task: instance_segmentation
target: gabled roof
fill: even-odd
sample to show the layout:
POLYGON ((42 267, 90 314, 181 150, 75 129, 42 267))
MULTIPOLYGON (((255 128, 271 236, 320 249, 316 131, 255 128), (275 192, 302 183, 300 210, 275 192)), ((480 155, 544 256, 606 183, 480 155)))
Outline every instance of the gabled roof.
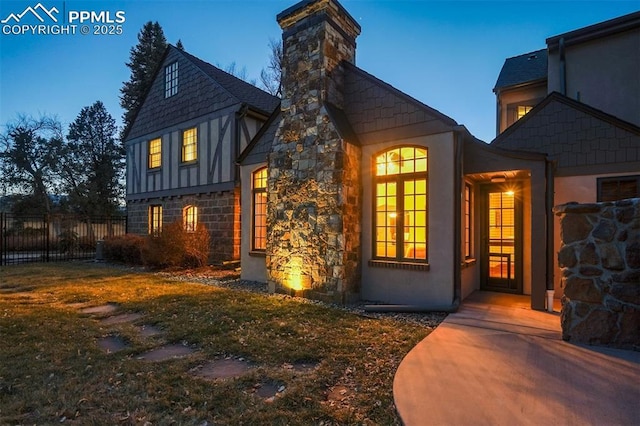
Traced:
POLYGON ((245 104, 250 109, 267 116, 279 103, 279 99, 248 83, 198 58, 169 44, 155 72, 152 85, 144 96, 144 100, 137 112, 125 141, 160 131, 235 105, 245 104), (164 66, 178 61, 178 93, 168 98, 164 98, 164 66))
MULTIPOLYGON (((352 144, 363 145, 397 139, 401 139, 452 131, 458 125, 454 120, 364 71, 347 61, 341 63, 344 70, 344 104, 341 108, 329 102, 323 104, 331 121, 342 138, 352 144)), ((238 162, 244 165, 265 161, 281 119, 281 114, 278 108, 269 119, 240 156, 238 162)))
POLYGON ((569 98, 557 92, 553 92, 537 105, 532 110, 494 139, 490 145, 502 148, 544 153, 557 162, 558 169, 603 166, 607 165, 613 169, 618 165, 625 163, 633 163, 640 164, 640 127, 585 104, 569 98))
POLYGON ((269 152, 281 119, 281 112, 280 103, 278 105, 247 146, 237 159, 237 164, 246 165, 262 163, 267 161, 267 156, 269 152))
POLYGON ((184 51, 180 51, 185 57, 189 59, 195 64, 207 75, 237 99, 252 108, 266 115, 271 113, 276 105, 280 103, 280 99, 262 90, 251 84, 244 81, 184 51))
POLYGON ((545 80, 547 77, 547 67, 548 57, 546 49, 542 49, 506 59, 501 70, 493 90, 495 92, 499 89, 545 80))

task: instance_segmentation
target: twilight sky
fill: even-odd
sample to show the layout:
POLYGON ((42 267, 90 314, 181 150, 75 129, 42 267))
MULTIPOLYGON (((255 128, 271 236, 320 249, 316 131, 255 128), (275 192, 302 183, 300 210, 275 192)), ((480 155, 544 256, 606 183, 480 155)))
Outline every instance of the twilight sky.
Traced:
MULTIPOLYGON (((181 38, 187 52, 224 69, 233 62, 252 79, 257 79, 269 56, 268 41, 280 38, 280 29, 275 20, 276 14, 294 4, 296 0, 191 0, 83 1, 33 0, 27 1, 3 0, 0 6, 0 22, 41 3, 43 8, 37 9, 47 25, 55 23, 41 11, 57 8, 58 24, 69 24, 71 12, 109 12, 109 18, 115 20, 117 11, 124 11, 121 35, 93 35, 96 23, 86 22, 91 34, 81 35, 81 23, 75 21, 77 34, 10 34, 23 31, 15 25, 41 24, 33 14, 27 12, 18 23, 13 18, 0 26, 0 124, 2 129, 19 114, 40 115, 56 115, 65 125, 71 123, 83 107, 101 100, 120 125, 122 112, 119 103, 119 89, 129 77, 128 61, 130 48, 137 43, 137 34, 146 21, 159 21, 168 40, 173 45, 181 38)), ((486 1, 482 0, 341 0, 342 4, 361 25, 363 31, 357 41, 356 65, 411 96, 449 116, 466 127, 477 137, 489 143, 495 136, 495 97, 492 90, 505 59, 545 47, 545 38, 640 10, 640 0, 574 0, 552 1, 515 0, 486 1)))

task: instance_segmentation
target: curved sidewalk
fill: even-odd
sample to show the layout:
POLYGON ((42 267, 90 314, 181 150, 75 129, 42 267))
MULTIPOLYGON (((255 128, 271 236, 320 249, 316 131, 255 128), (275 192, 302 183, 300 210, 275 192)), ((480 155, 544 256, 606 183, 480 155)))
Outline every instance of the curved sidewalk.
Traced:
POLYGON ((406 426, 428 425, 640 425, 640 352, 575 345, 561 341, 560 314, 535 311, 528 308, 529 298, 478 292, 466 299, 457 313, 449 315, 441 325, 415 347, 402 361, 394 378, 393 392, 396 406, 402 420, 406 426))

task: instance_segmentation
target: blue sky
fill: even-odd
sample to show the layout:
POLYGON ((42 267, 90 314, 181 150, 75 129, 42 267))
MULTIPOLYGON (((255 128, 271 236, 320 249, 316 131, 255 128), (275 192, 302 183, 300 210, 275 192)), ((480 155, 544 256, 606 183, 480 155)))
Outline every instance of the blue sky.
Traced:
MULTIPOLYGON (((464 125, 477 137, 488 142, 495 136, 495 98, 492 89, 505 59, 545 47, 546 38, 609 19, 640 10, 640 0, 583 1, 579 0, 548 1, 512 0, 491 1, 477 0, 434 1, 430 0, 341 0, 342 4, 362 26, 362 33, 357 41, 356 65, 464 125)), ((294 0, 105 1, 73 1, 41 0, 42 5, 49 10, 54 7, 61 11, 58 16, 67 15, 69 11, 108 12, 112 19, 117 11, 125 11, 121 35, 81 35, 79 23, 76 34, 52 35, 26 35, 0 34, 0 124, 4 125, 22 113, 37 116, 42 114, 55 115, 65 124, 72 123, 82 108, 100 99, 120 124, 119 88, 129 77, 128 61, 130 48, 137 43, 137 34, 146 21, 158 21, 163 28, 168 41, 174 44, 181 38, 187 51, 210 63, 224 67, 235 61, 237 68, 246 68, 247 77, 257 79, 269 56, 268 40, 280 38, 280 29, 275 20, 275 15, 293 4, 294 0)), ((39 0, 23 1, 3 0, 0 6, 0 20, 38 4, 39 0)), ((20 23, 39 24, 32 15, 25 15, 20 23)))

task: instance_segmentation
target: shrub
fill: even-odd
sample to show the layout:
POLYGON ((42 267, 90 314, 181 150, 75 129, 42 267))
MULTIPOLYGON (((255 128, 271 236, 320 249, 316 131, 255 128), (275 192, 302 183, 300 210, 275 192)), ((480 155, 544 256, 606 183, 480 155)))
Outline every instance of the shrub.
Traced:
POLYGON ((156 236, 149 236, 142 254, 143 263, 147 266, 154 268, 197 267, 206 265, 208 263, 210 238, 206 227, 199 223, 195 232, 187 232, 184 228, 181 221, 179 220, 163 227, 162 232, 156 236))
POLYGON ((135 265, 142 265, 142 252, 146 242, 145 237, 133 234, 125 234, 127 235, 108 237, 104 239, 104 255, 106 260, 113 262, 118 262, 135 265))

